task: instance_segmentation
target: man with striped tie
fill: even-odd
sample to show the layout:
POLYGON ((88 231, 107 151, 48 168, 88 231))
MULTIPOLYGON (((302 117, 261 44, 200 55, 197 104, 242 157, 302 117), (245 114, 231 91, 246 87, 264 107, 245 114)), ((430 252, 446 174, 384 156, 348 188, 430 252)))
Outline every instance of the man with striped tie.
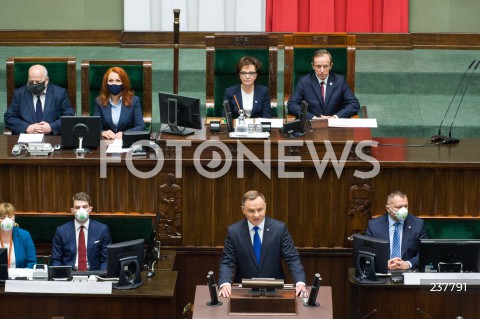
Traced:
POLYGON ((366 233, 367 236, 388 240, 390 244, 390 258, 388 261, 388 269, 393 270, 403 270, 418 267, 418 250, 420 239, 426 239, 427 235, 424 226, 423 220, 415 216, 408 213, 408 199, 406 194, 400 191, 394 191, 388 195, 386 208, 387 212, 382 216, 369 221, 366 233))
POLYGON ((239 283, 244 278, 270 278, 281 279, 285 278, 282 268, 282 256, 287 264, 293 279, 296 284, 296 295, 306 292, 304 268, 285 223, 266 216, 266 204, 264 195, 257 191, 253 190, 245 193, 242 199, 242 212, 246 218, 228 227, 223 254, 220 264, 219 281, 220 290, 219 295, 225 297, 230 297, 231 291, 232 278, 235 271, 234 282, 239 283))

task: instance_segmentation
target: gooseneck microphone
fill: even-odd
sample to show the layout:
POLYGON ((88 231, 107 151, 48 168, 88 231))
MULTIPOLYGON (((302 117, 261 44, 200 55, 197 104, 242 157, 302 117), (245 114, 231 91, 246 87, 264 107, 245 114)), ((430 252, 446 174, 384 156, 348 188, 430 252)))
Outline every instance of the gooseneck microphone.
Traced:
POLYGON ((462 83, 468 71, 469 71, 476 61, 475 59, 474 59, 464 73, 455 92, 447 109, 439 126, 438 133, 438 135, 432 135, 430 141, 435 142, 441 142, 448 138, 449 137, 443 136, 441 134, 441 128, 446 117, 457 94, 462 83))
POLYGON ((213 271, 209 271, 207 277, 207 283, 210 295, 211 300, 206 303, 209 306, 213 306, 215 307, 220 306, 224 303, 218 301, 217 290, 217 285, 215 284, 213 271))
POLYGON ((309 307, 319 307, 320 305, 317 301, 316 303, 317 296, 319 291, 322 278, 321 277, 319 273, 316 273, 314 279, 313 283, 311 288, 310 295, 307 302, 304 302, 304 306, 309 307))
POLYGON ((468 80, 466 86, 465 90, 462 95, 461 99, 459 103, 452 122, 450 126, 449 131, 448 138, 444 139, 445 140, 439 143, 446 144, 454 144, 459 142, 459 139, 451 137, 452 128, 459 110, 464 97, 468 88, 469 84, 474 72, 475 72, 478 67, 480 63, 480 59, 475 66, 474 70, 471 72, 468 80))

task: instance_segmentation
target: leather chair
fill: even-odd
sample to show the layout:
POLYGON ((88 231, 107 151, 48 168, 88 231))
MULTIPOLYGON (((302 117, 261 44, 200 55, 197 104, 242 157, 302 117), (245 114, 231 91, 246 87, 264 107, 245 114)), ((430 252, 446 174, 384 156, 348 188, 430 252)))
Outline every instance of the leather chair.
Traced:
POLYGON ((222 117, 222 104, 226 88, 240 83, 239 75, 236 70, 236 64, 242 56, 253 56, 262 62, 262 70, 257 78, 256 83, 269 87, 271 100, 272 112, 272 117, 276 117, 278 113, 277 108, 277 36, 264 33, 248 34, 233 34, 224 33, 206 37, 206 117, 222 117))
POLYGON ((99 94, 104 74, 110 67, 117 66, 122 67, 127 73, 131 83, 131 87, 135 92, 136 95, 140 98, 146 130, 150 130, 152 122, 152 62, 144 60, 82 60, 81 67, 81 92, 82 116, 88 116, 93 115, 95 108, 95 99, 99 94))

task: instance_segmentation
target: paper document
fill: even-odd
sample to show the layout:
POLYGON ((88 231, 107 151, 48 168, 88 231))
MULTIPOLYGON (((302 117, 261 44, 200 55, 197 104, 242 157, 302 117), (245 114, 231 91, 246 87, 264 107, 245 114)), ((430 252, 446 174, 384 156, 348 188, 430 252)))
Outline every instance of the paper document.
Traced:
POLYGON ((328 121, 328 127, 338 127, 359 128, 377 128, 377 123, 376 119, 360 119, 356 118, 348 119, 341 118, 337 119, 333 118, 329 118, 328 121))
POLYGON ((27 143, 25 144, 32 143, 42 143, 44 138, 44 134, 33 134, 21 133, 19 136, 17 143, 27 143))
POLYGON ((114 139, 113 141, 108 147, 106 151, 107 154, 116 153, 126 153, 131 149, 129 148, 122 148, 123 144, 123 140, 121 139, 114 139))
POLYGON ((23 277, 32 278, 33 274, 33 269, 25 268, 9 268, 8 271, 8 277, 13 279, 19 277, 23 277))

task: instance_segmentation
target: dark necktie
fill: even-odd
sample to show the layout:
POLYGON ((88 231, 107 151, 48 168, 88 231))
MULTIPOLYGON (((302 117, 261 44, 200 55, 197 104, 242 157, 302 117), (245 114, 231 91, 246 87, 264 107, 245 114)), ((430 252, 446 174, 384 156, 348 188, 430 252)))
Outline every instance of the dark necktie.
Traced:
POLYGON ((81 226, 80 229, 79 233, 78 246, 78 270, 81 271, 86 271, 87 269, 87 265, 86 248, 85 243, 84 226, 81 226))
POLYGON ((324 93, 325 85, 324 87, 325 82, 323 81, 321 81, 320 86, 321 93, 323 100, 324 103, 325 99, 325 91, 324 93))
POLYGON ((37 97, 36 108, 35 112, 36 116, 37 123, 41 122, 43 121, 43 117, 42 104, 40 97, 42 95, 38 95, 37 97))
POLYGON ((253 228, 255 232, 253 239, 253 247, 257 262, 258 265, 260 263, 261 249, 261 242, 260 237, 258 232, 259 228, 258 226, 253 227, 253 228))
POLYGON ((402 256, 401 255, 400 246, 400 238, 399 229, 400 223, 398 222, 397 221, 394 225, 393 241, 392 246, 391 258, 398 257, 402 256))

